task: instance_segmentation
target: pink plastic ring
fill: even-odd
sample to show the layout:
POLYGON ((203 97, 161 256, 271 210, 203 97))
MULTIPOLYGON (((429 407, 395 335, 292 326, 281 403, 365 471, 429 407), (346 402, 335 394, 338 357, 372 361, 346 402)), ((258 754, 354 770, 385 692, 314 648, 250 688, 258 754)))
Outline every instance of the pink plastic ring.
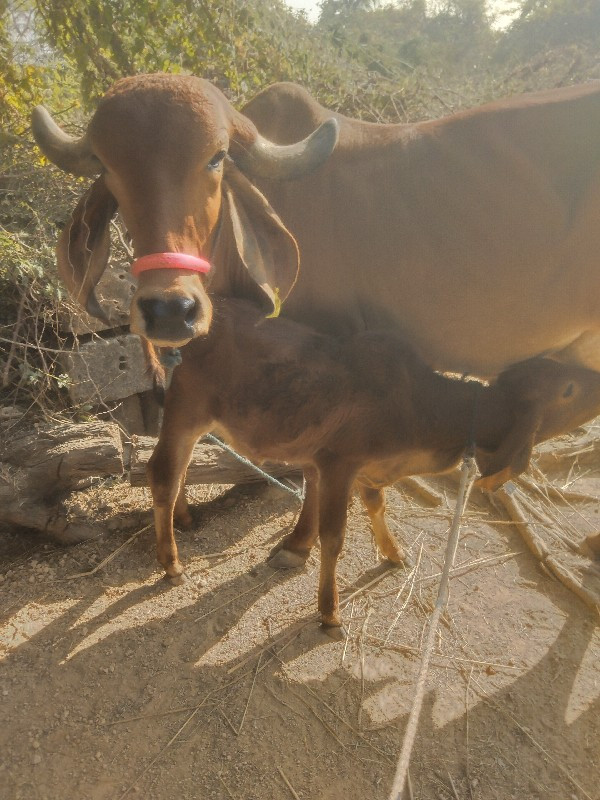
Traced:
POLYGON ((211 268, 211 264, 205 259, 183 253, 157 253, 143 256, 135 260, 132 264, 131 270, 134 277, 137 277, 141 272, 160 269, 181 269, 203 273, 208 273, 211 268))

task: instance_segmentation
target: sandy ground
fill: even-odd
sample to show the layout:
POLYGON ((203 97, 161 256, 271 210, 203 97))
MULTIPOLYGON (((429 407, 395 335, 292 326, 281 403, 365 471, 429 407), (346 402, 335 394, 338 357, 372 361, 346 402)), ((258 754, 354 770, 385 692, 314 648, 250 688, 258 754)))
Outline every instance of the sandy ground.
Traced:
MULTIPOLYGON (((147 490, 107 484, 77 495, 79 510, 104 521, 108 533, 95 541, 63 549, 32 534, 7 530, 0 547, 0 660, 1 726, 0 798, 9 800, 115 800, 134 796, 158 800, 230 798, 237 800, 355 800, 387 798, 412 700, 425 627, 433 607, 457 483, 451 478, 430 483, 444 500, 435 508, 400 487, 388 490, 389 516, 411 553, 416 569, 386 569, 373 548, 365 514, 354 500, 339 580, 349 601, 343 610, 348 636, 335 642, 319 629, 315 617, 318 551, 303 570, 273 571, 264 562, 269 549, 292 524, 298 511, 295 499, 274 489, 195 488, 195 529, 178 536, 189 579, 183 587, 168 588, 155 561, 147 490), (113 554, 112 558, 92 575, 77 577, 113 554)), ((502 511, 474 492, 465 518, 448 609, 441 626, 410 770, 413 797, 421 800, 600 799, 600 637, 597 615, 540 567, 502 511)), ((597 530, 600 467, 569 465, 552 476, 554 484, 591 497, 552 506, 557 530, 574 540, 597 530)), ((570 556, 546 525, 539 528, 585 583, 600 588, 600 578, 587 561, 570 556)))

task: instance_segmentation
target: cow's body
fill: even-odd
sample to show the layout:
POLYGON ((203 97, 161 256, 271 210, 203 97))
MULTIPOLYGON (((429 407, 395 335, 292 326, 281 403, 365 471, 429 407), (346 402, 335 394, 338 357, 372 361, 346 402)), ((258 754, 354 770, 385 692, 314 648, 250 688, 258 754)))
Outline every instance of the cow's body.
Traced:
POLYGON ((173 512, 181 523, 188 518, 182 481, 197 437, 210 430, 220 430, 241 452, 255 460, 280 460, 303 466, 307 475, 307 495, 299 522, 274 558, 277 566, 291 566, 304 562, 318 535, 321 539, 322 559, 319 605, 325 623, 339 624, 334 566, 342 545, 348 501, 353 484, 357 482, 370 515, 378 547, 391 561, 401 561, 404 554, 385 524, 382 487, 409 475, 446 472, 458 463, 473 434, 485 486, 492 488, 527 468, 533 444, 592 417, 600 401, 600 376, 596 372, 539 359, 509 369, 492 387, 448 378, 432 371, 409 345, 392 333, 367 332, 341 339, 319 334, 286 318, 264 320, 259 308, 242 300, 215 299, 213 324, 208 335, 183 348, 183 364, 175 370, 166 399, 163 426, 148 472, 154 500, 159 560, 173 579, 182 574, 173 532, 173 512))
MULTIPOLYGON (((256 181, 298 242, 301 255, 301 273, 282 313, 321 329, 338 332, 387 327, 401 332, 433 367, 488 377, 523 359, 545 354, 600 370, 600 82, 516 97, 438 120, 404 125, 376 125, 338 116, 339 145, 322 168, 309 176, 292 182, 256 181)), ((242 112, 271 140, 285 144, 307 134, 331 114, 298 86, 280 83, 261 92, 242 112)))

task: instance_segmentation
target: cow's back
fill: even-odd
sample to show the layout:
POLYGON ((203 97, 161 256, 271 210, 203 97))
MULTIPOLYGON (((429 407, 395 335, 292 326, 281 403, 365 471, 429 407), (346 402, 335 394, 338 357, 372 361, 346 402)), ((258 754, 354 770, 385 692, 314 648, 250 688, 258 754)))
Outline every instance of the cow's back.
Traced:
MULTIPOLYGON (((487 376, 495 375, 510 364, 542 353, 559 352, 600 323, 588 300, 600 292, 600 273, 594 253, 600 249, 600 226, 590 223, 600 212, 600 88, 593 85, 523 96, 435 121, 406 125, 375 125, 336 115, 340 126, 339 145, 323 168, 295 182, 257 182, 300 245, 301 258, 300 278, 284 308, 284 313, 326 331, 353 332, 367 328, 391 328, 408 338, 432 367, 487 376)), ((282 144, 298 140, 331 115, 300 87, 280 83, 262 92, 244 110, 264 135, 282 144)))

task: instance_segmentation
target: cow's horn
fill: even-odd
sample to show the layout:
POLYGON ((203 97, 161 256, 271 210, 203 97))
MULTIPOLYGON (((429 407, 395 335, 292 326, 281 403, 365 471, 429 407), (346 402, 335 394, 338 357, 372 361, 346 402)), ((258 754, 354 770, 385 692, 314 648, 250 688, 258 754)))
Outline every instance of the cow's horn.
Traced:
POLYGON ((64 171, 80 176, 95 176, 103 169, 100 162, 93 154, 86 136, 79 138, 72 137, 63 131, 55 122, 46 108, 40 105, 34 108, 32 115, 32 129, 36 142, 46 157, 64 171))
POLYGON ((302 141, 289 145, 276 145, 259 135, 251 145, 235 154, 234 161, 243 172, 253 176, 278 180, 290 180, 306 175, 318 168, 331 154, 337 144, 339 127, 336 119, 332 118, 323 123, 312 133, 302 141))

